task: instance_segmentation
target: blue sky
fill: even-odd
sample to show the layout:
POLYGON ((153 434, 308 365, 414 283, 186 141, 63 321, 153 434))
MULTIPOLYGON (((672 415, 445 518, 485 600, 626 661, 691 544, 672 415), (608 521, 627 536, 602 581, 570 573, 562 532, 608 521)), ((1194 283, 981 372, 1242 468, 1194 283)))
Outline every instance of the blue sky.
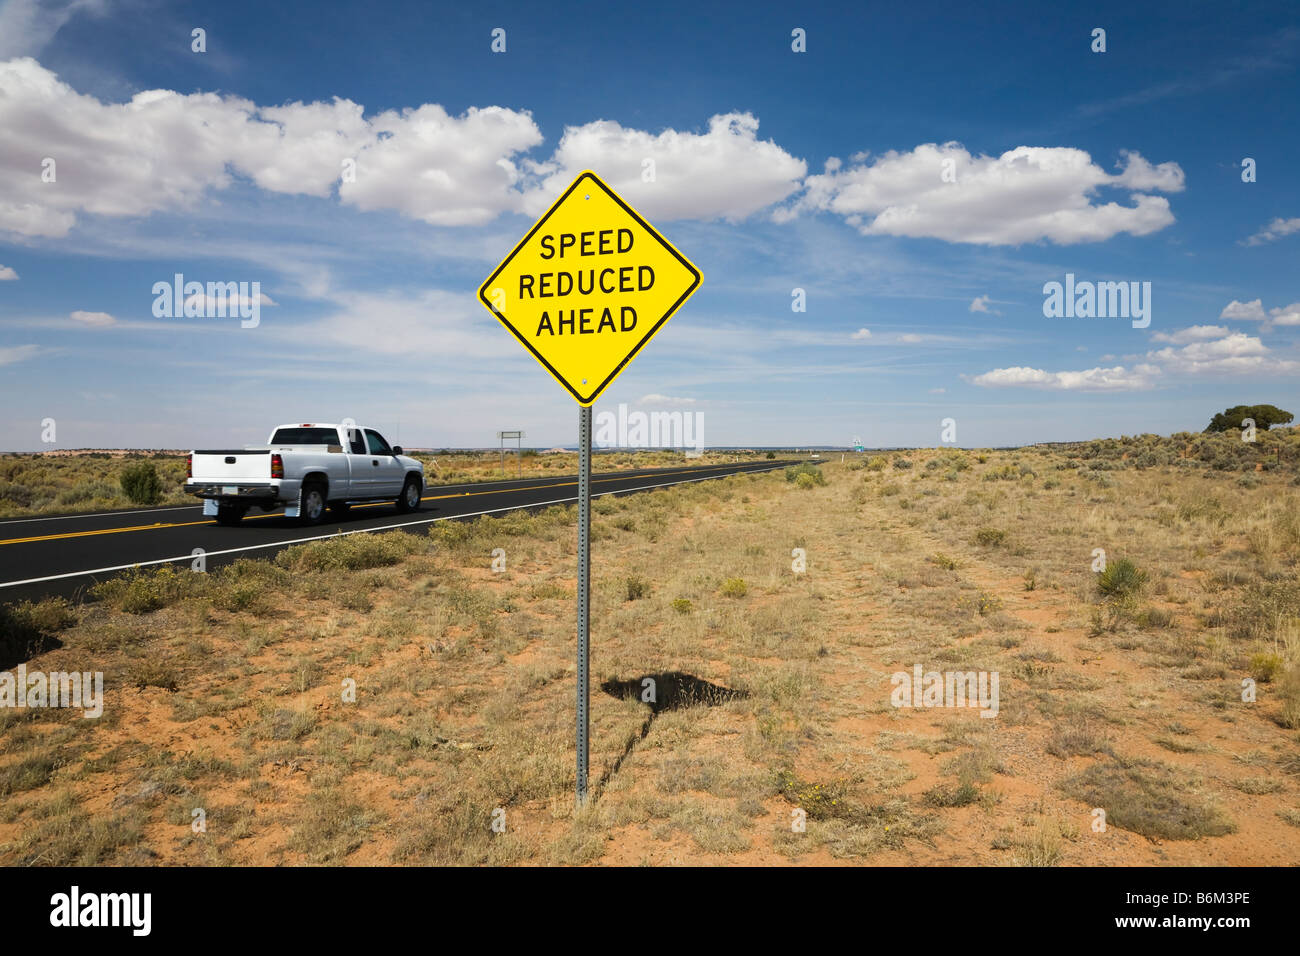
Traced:
POLYGON ((4 1, 0 10, 0 450, 41 450, 42 419, 56 420, 58 447, 171 447, 260 441, 273 423, 355 418, 410 446, 493 445, 497 429, 525 428, 530 445, 572 444, 575 404, 474 299, 478 285, 578 171, 593 167, 702 269, 704 285, 596 405, 701 412, 706 443, 937 445, 942 418, 955 418, 959 445, 1008 444, 1202 428, 1214 412, 1238 403, 1300 406, 1300 194, 1293 163, 1300 150, 1300 18, 1291 4, 982 5, 955 12, 942 3, 682 5, 170 3, 154 0, 4 1), (1043 285, 1070 274, 1080 281, 1150 282, 1150 327, 1134 328, 1128 317, 1045 318, 1043 285), (261 283, 260 320, 154 317, 152 286, 178 273, 197 281, 261 283), (506 30, 506 52, 491 52, 493 29, 506 30), (806 53, 791 50, 793 29, 806 31, 806 53), (1256 182, 1242 182, 1244 158, 1256 160, 1256 182), (206 30, 206 52, 192 51, 193 29, 206 30), (806 312, 791 311, 793 289, 805 290, 806 312), (1105 29, 1106 52, 1092 52, 1094 28, 1105 29), (42 182, 43 159, 55 159, 55 182, 42 182), (643 182, 644 159, 655 160, 656 181, 643 182), (342 160, 355 161, 355 181, 343 182, 342 160))

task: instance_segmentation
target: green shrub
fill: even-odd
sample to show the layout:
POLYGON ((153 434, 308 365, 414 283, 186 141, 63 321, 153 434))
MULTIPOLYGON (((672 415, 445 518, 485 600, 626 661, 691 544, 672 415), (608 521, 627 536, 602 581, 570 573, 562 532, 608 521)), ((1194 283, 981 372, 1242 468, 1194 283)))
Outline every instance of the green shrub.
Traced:
POLYGON ((1004 543, 1006 536, 1005 530, 989 527, 985 527, 980 529, 975 533, 974 538, 975 543, 984 547, 994 547, 999 546, 1004 543))
POLYGON ((649 592, 650 588, 648 582, 644 579, 635 575, 627 577, 624 582, 625 601, 634 601, 645 597, 649 592))
POLYGON ((152 462, 139 462, 124 469, 119 480, 123 492, 134 504, 147 505, 154 504, 161 500, 162 492, 161 481, 152 462))
MULTIPOLYGON (((276 556, 276 565, 300 571, 359 570, 399 564, 409 555, 421 548, 421 542, 414 536, 398 531, 381 534, 355 534, 289 548, 276 556)), ((449 526, 463 525, 458 522, 445 522, 449 526)))
POLYGON ((816 486, 818 483, 811 474, 804 473, 798 475, 795 481, 795 486, 801 489, 810 489, 816 486))
POLYGON ((770 451, 766 453, 765 459, 770 460, 774 460, 776 457, 776 452, 770 451))
POLYGON ((784 472, 787 482, 795 483, 802 487, 811 487, 806 482, 799 485, 799 479, 803 476, 808 475, 814 485, 824 485, 826 480, 824 475, 819 467, 808 463, 803 463, 797 466, 787 467, 784 472))
POLYGON ((1273 681, 1276 676, 1282 672, 1284 665, 1283 657, 1275 653, 1260 652, 1251 656, 1248 663, 1248 671, 1254 679, 1261 683, 1268 683, 1273 681))
POLYGON ((689 614, 693 609, 693 604, 689 599, 681 598, 672 600, 671 605, 672 609, 680 614, 689 614))
POLYGON ((54 499, 55 506, 64 507, 100 500, 111 501, 118 497, 119 491, 109 481, 97 480, 79 482, 72 487, 60 492, 54 499))
POLYGON ((1020 473, 1016 466, 1007 464, 1000 467, 996 467, 984 473, 982 480, 986 481, 1009 480, 1015 480, 1020 477, 1020 473))
POLYGON ((739 598, 744 596, 747 592, 747 585, 743 578, 728 578, 722 584, 720 588, 720 593, 726 597, 739 598))
POLYGON ((1098 574, 1097 585, 1098 592, 1109 597, 1126 597, 1137 594, 1143 587, 1147 579, 1147 574, 1139 569, 1128 558, 1122 558, 1107 564, 1106 568, 1098 574))
POLYGON ((188 570, 181 572, 171 565, 164 565, 153 570, 146 570, 135 567, 122 574, 94 584, 89 591, 93 598, 119 610, 132 614, 143 614, 158 610, 181 599, 189 587, 206 585, 205 575, 198 575, 188 570))

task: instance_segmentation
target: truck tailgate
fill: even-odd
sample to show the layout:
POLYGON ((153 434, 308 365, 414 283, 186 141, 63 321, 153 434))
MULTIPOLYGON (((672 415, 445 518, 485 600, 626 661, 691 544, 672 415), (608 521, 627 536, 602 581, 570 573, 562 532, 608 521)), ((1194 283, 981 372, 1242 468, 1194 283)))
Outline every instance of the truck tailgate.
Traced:
POLYGON ((271 478, 271 454, 269 449, 245 450, 194 450, 192 460, 192 483, 209 483, 268 482, 271 478))

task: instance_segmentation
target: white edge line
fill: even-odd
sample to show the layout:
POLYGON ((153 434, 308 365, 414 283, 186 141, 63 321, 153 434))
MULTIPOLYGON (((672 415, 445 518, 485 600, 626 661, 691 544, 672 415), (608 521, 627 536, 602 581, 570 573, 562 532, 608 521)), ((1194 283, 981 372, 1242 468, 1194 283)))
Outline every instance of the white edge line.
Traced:
MULTIPOLYGON (((356 534, 372 533, 438 522, 534 508, 577 501, 577 495, 567 498, 469 513, 425 519, 378 527, 352 530, 230 549, 204 552, 204 557, 212 557, 247 551, 286 546, 356 534)), ((191 560, 196 556, 192 553, 187 555, 23 580, 0 583, 0 589, 77 577, 114 572, 134 568, 191 560)), ((593 498, 638 491, 672 487, 682 484, 731 477, 742 474, 774 470, 783 465, 750 469, 725 474, 632 488, 616 489, 591 494, 593 498)))

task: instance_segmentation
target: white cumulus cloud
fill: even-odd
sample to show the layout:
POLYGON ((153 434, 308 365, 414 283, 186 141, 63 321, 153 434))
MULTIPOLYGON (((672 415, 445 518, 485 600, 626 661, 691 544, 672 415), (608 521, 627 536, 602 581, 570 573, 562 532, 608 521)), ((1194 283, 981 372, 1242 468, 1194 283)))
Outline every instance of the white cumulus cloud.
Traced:
POLYGON ((1224 319, 1254 321, 1264 321, 1267 317, 1263 308, 1261 298, 1247 302, 1241 302, 1233 299, 1222 311, 1219 318, 1224 319))
POLYGON ((1230 331, 1226 326, 1206 325, 1198 325, 1171 332, 1173 333, 1157 332, 1152 335, 1152 341, 1179 345, 1191 342, 1220 338, 1229 335, 1230 331))
POLYGON ((1195 342, 1179 348, 1170 347, 1147 353, 1149 359, 1160 363, 1166 371, 1188 375, 1201 375, 1214 376, 1236 374, 1250 375, 1280 373, 1300 369, 1300 362, 1275 358, 1259 338, 1238 332, 1216 340, 1195 342))
POLYGON ((987 387, 1021 387, 1058 390, 1099 391, 1126 391, 1152 387, 1159 376, 1224 378, 1291 374, 1300 369, 1300 362, 1276 357, 1259 338, 1216 326, 1195 326, 1171 333, 1157 333, 1152 340, 1170 342, 1168 347, 1147 352, 1144 356, 1125 356, 1129 360, 1144 359, 1131 366, 1100 367, 1082 371, 1051 372, 1031 367, 997 368, 969 380, 974 384, 987 387))
POLYGON ((528 212, 539 214, 583 170, 592 169, 633 206, 652 221, 682 219, 738 221, 795 193, 807 170, 806 164, 771 141, 758 139, 759 120, 749 113, 730 113, 712 116, 704 133, 668 129, 656 134, 603 120, 566 128, 552 159, 536 168, 543 178, 527 197, 528 212))
POLYGON ((1269 310, 1270 321, 1273 325, 1292 326, 1300 325, 1300 302, 1296 302, 1289 305, 1269 310))
POLYGON ((1265 332, 1275 326, 1293 326, 1300 325, 1300 302, 1265 310, 1261 298, 1242 303, 1234 299, 1222 312, 1219 318, 1249 321, 1257 321, 1265 323, 1262 327, 1265 332))
POLYGON ((0 281, 13 281, 18 280, 19 277, 15 270, 10 267, 0 265, 0 281))
POLYGON ((1136 153, 1124 153, 1120 173, 1108 174, 1083 150, 1065 147, 1017 147, 998 156, 973 155, 956 142, 922 144, 907 152, 890 151, 872 160, 868 156, 806 179, 807 192, 784 215, 793 215, 802 209, 823 210, 841 215, 863 234, 938 238, 946 241, 996 246, 1046 240, 1063 245, 1104 240, 1123 232, 1143 236, 1175 222, 1167 199, 1150 192, 1180 192, 1184 187, 1184 173, 1175 162, 1153 165, 1136 153), (1097 199, 1101 189, 1126 190, 1129 205, 1097 199))
POLYGON ((1130 369, 1120 366, 1105 368, 1099 367, 1081 371, 1063 371, 1051 372, 1031 367, 1012 367, 993 370, 974 377, 971 383, 985 387, 1024 387, 1051 390, 1074 391, 1124 391, 1149 388, 1161 371, 1151 364, 1140 364, 1130 369))
POLYGON ((116 320, 110 313, 80 310, 70 312, 70 318, 86 325, 98 327, 106 327, 115 324, 116 320))
POLYGON ((541 143, 543 136, 529 114, 498 107, 471 108, 463 116, 455 117, 434 103, 414 109, 382 112, 369 123, 379 137, 359 152, 355 182, 343 182, 339 191, 342 200, 363 210, 392 209, 436 226, 484 225, 503 212, 520 211, 523 199, 519 189, 521 173, 513 157, 541 143))
POLYGON ((1285 219, 1276 217, 1258 232, 1245 240, 1244 244, 1253 246, 1273 241, 1291 234, 1300 231, 1300 217, 1285 219))
POLYGON ((757 135, 758 120, 748 112, 715 115, 704 132, 665 130, 653 134, 606 119, 567 128, 549 159, 530 158, 544 137, 529 112, 496 106, 470 107, 458 116, 432 103, 365 116, 364 106, 349 100, 261 106, 239 96, 152 89, 120 104, 79 93, 33 58, 0 61, 0 230, 26 237, 62 238, 75 226, 79 215, 134 216, 192 208, 209 193, 227 188, 241 176, 267 192, 331 198, 363 211, 388 210, 438 226, 479 226, 506 212, 540 213, 581 169, 592 168, 651 219, 740 220, 793 194, 800 187, 807 164, 757 135), (42 181, 41 170, 54 174, 51 182, 42 181))

